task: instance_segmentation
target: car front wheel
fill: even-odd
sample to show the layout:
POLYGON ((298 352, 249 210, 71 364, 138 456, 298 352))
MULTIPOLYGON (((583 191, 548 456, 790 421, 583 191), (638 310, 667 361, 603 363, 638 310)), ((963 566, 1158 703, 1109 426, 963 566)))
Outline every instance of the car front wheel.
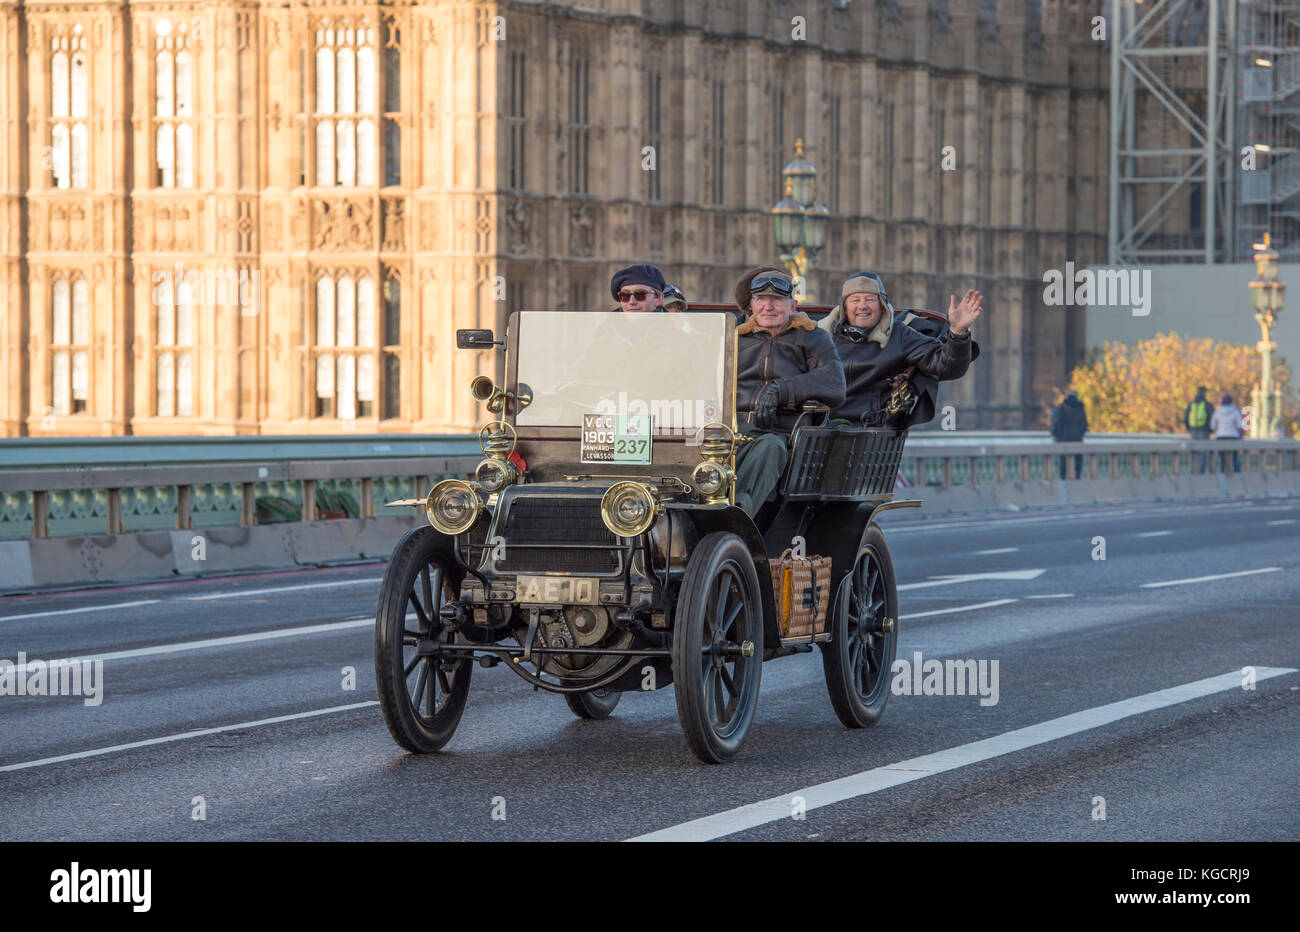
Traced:
POLYGON ((742 540, 733 533, 714 532, 701 539, 690 556, 677 603, 671 652, 675 694, 680 719, 689 748, 705 763, 722 763, 738 753, 755 715, 762 664, 764 623, 759 585, 752 557, 742 540))
POLYGON ((441 650, 456 642, 455 634, 439 617, 442 606, 456 598, 459 576, 439 546, 438 533, 429 526, 408 531, 396 547, 382 583, 375 632, 375 668, 379 699, 384 720, 397 743, 411 752, 437 752, 452 736, 464 711, 473 662, 470 658, 447 658, 441 650))

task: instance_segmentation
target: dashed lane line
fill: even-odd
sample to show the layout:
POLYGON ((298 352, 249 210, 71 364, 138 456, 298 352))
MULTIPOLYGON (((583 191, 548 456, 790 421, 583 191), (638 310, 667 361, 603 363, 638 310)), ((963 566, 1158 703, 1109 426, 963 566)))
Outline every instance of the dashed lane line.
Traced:
MULTIPOLYGON (((260 641, 299 637, 311 634, 320 634, 361 627, 373 627, 375 621, 372 616, 329 623, 277 629, 223 637, 181 642, 89 655, 77 655, 63 660, 89 662, 127 659, 230 646, 260 641)), ((29 663, 14 667, 17 675, 25 675, 29 663)), ((42 661, 42 663, 59 663, 60 661, 42 661)))
POLYGON ((84 613, 82 612, 100 611, 133 607, 157 603, 161 600, 153 599, 94 606, 89 606, 69 609, 4 616, 0 616, 0 622, 31 618, 84 613))
POLYGON ((1264 568, 1173 580, 1142 584, 1139 588, 1155 588, 1198 583, 1223 579, 1255 575, 1280 571, 1281 567, 1268 567, 1264 568))
POLYGON ((180 741, 192 738, 248 729, 364 708, 378 705, 377 699, 362 702, 223 726, 186 732, 101 748, 94 749, 14 764, 0 766, 0 772, 14 771, 110 754, 122 751, 180 741))
POLYGON ((378 585, 382 580, 382 576, 362 579, 275 587, 247 590, 240 590, 195 596, 186 596, 178 598, 189 601, 202 601, 294 591, 323 588, 364 585, 378 585))
POLYGON ((986 602, 915 613, 900 616, 900 620, 911 620, 924 617, 948 614, 1000 606, 1015 602, 1017 599, 1009 598, 986 602))

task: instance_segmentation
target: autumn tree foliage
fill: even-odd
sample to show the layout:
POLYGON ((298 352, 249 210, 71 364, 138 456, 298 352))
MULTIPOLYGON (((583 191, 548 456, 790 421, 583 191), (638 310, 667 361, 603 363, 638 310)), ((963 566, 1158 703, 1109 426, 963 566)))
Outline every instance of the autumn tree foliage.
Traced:
MULTIPOLYGON (((1090 351, 1086 361, 1072 372, 1069 387, 1077 392, 1087 411, 1090 431, 1102 433, 1186 433, 1182 416, 1198 385, 1205 385, 1209 401, 1217 407, 1222 394, 1228 393, 1239 407, 1246 408, 1251 404, 1251 391, 1260 381, 1260 358, 1253 345, 1227 344, 1206 338, 1188 339, 1169 332, 1138 343, 1134 348, 1112 341, 1090 351)), ((1300 436, 1300 403, 1290 370, 1280 356, 1273 356, 1273 377, 1282 391, 1283 429, 1288 437, 1300 436)), ((1059 403, 1065 392, 1057 391, 1053 404, 1059 403)))

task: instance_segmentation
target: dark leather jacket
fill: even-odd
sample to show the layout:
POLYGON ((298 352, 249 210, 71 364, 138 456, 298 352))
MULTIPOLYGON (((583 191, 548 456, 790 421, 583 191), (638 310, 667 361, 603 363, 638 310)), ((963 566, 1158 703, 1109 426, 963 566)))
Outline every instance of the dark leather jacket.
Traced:
POLYGON ((790 432, 804 402, 814 399, 833 408, 843 403, 845 396, 844 372, 831 337, 802 312, 796 312, 785 330, 778 335, 758 325, 751 314, 738 328, 737 420, 751 422, 754 400, 769 382, 776 382, 780 392, 781 411, 776 431, 786 433, 790 432))
POLYGON ((936 380, 951 380, 963 376, 970 365, 972 340, 969 332, 959 337, 945 327, 942 339, 927 336, 887 315, 870 333, 871 338, 855 343, 844 334, 842 319, 836 321, 833 333, 835 346, 843 362, 847 384, 846 401, 832 412, 833 417, 846 419, 855 424, 860 423, 865 414, 885 409, 891 393, 889 380, 915 364, 918 375, 936 380))

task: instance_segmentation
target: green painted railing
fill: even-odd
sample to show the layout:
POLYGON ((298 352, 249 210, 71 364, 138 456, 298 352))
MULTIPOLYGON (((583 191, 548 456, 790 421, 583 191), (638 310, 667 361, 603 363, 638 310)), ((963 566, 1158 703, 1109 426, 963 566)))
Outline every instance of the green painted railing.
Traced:
POLYGON ((243 525, 312 519, 372 516, 386 501, 423 496, 435 478, 468 473, 482 456, 473 435, 398 436, 383 435, 336 438, 272 437, 235 437, 20 439, 0 441, 0 540, 127 531, 243 525))

